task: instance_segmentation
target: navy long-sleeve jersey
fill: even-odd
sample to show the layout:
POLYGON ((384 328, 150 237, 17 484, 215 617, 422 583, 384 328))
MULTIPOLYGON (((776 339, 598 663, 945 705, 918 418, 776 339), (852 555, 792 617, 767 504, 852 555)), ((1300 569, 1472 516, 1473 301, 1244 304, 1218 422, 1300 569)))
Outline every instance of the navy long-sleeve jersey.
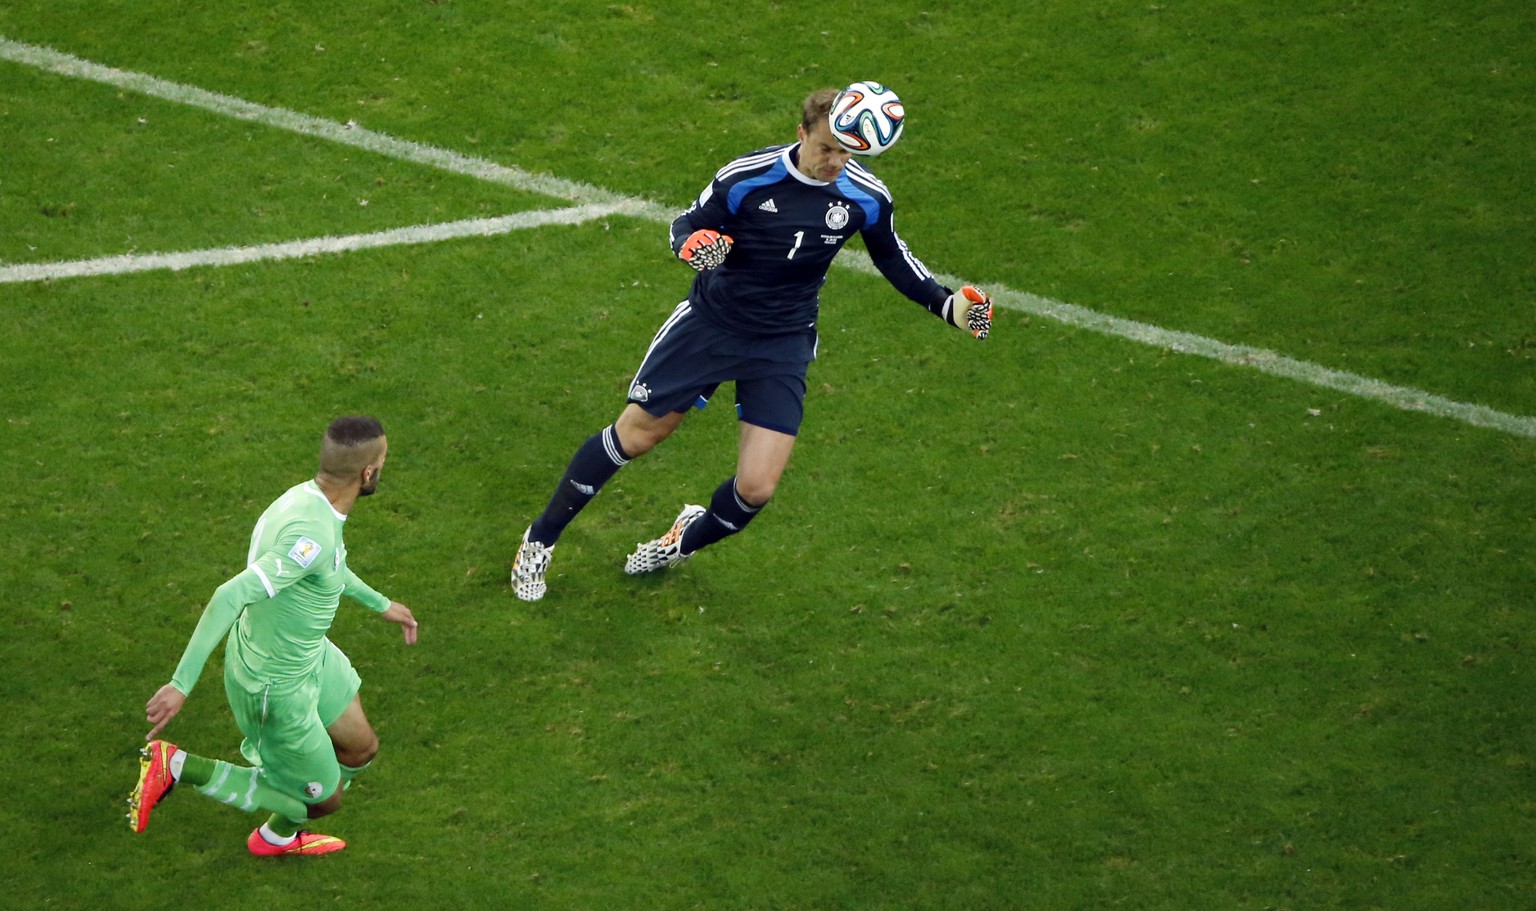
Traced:
POLYGON ((885 185, 857 160, 850 161, 835 183, 826 183, 803 175, 796 166, 798 143, 767 148, 742 156, 721 169, 693 205, 671 224, 671 245, 675 254, 694 231, 708 228, 732 236, 734 244, 720 267, 697 274, 688 297, 696 310, 719 328, 745 335, 768 335, 806 330, 816 324, 820 288, 836 254, 855 232, 859 233, 875 266, 898 291, 940 316, 949 292, 912 253, 893 228, 893 200, 885 185))

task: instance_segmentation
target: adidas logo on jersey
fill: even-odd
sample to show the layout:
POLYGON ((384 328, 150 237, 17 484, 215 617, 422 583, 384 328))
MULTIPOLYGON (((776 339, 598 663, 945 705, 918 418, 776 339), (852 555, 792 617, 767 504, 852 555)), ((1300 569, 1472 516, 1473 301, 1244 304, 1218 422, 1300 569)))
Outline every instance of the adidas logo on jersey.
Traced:
POLYGON ((758 207, 759 210, 771 213, 778 213, 778 210, 772 197, 758 207))

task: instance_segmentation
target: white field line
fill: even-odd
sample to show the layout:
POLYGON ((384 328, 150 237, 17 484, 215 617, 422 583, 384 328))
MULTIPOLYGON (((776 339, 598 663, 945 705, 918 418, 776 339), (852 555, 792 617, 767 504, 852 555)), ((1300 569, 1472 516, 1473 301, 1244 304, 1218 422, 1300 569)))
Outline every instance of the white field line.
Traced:
MULTIPOLYGON (((49 72, 87 80, 248 121, 363 149, 374 153, 589 206, 606 207, 604 213, 623 214, 665 223, 675 216, 675 209, 586 184, 538 174, 447 150, 403 140, 346 123, 338 123, 95 63, 47 48, 15 42, 0 36, 0 58, 49 72)), ((1103 314, 1089 309, 990 284, 997 306, 1056 320, 1069 325, 1183 353, 1191 354, 1387 404, 1398 409, 1427 413, 1523 437, 1536 438, 1536 417, 1514 415, 1290 358, 1275 352, 1236 345, 1103 314)), ((330 241, 333 247, 313 252, 337 252, 382 244, 359 242, 363 239, 448 229, 440 225, 400 229, 396 232, 236 249, 285 251, 297 245, 330 241)), ((866 254, 848 250, 837 262, 867 273, 876 273, 866 254)), ((193 259, 214 254, 238 255, 228 250, 159 255, 193 259)), ((953 276, 939 275, 939 280, 952 286, 963 283, 953 276)), ((459 235, 381 242, 421 242, 459 235)), ((122 260, 121 256, 83 262, 101 264, 122 260)), ((133 263, 148 261, 154 257, 134 257, 133 263)), ((143 268, 177 268, 170 265, 151 265, 143 268)), ((591 208, 585 217, 601 217, 591 208)), ((531 225, 510 224, 507 230, 531 225)))
MULTIPOLYGON (((1374 401, 1406 411, 1422 412, 1526 438, 1536 438, 1536 417, 1509 414, 1488 407, 1456 401, 1415 388, 1396 385, 1303 361, 1269 350, 1226 343, 1198 335, 1163 328, 1118 317, 1025 292, 987 286, 996 306, 1049 318, 1068 325, 1182 353, 1202 357, 1374 401)), ((848 265, 871 274, 879 274, 866 255, 858 253, 862 261, 850 260, 848 265)), ((961 282, 943 275, 939 279, 953 287, 961 282)))
POLYGON ((0 266, 0 284, 117 274, 157 270, 171 270, 290 259, 407 244, 418 244, 474 236, 495 236, 515 230, 550 225, 568 225, 616 214, 633 214, 633 206, 620 202, 586 205, 549 210, 535 210, 505 216, 407 227, 365 234, 324 237, 260 245, 230 247, 170 253, 127 254, 64 262, 0 266))

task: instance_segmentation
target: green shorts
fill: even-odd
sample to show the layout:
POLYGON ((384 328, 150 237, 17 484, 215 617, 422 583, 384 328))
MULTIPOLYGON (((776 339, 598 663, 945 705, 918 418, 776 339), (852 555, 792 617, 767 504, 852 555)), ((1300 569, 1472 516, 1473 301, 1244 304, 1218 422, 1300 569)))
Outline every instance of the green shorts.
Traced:
POLYGON ((292 683, 272 684, 252 690, 238 683, 226 669, 225 678, 226 695, 238 726, 244 736, 240 751, 249 763, 260 768, 270 785, 309 804, 320 803, 332 795, 340 783, 340 768, 326 728, 337 721, 359 691, 362 681, 345 654, 327 639, 319 668, 310 678, 292 683))

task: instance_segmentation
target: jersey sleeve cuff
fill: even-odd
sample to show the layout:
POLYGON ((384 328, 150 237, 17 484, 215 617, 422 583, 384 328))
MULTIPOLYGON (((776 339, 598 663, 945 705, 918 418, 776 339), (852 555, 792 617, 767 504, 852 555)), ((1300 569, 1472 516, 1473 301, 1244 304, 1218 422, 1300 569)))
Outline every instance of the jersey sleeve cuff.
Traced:
POLYGON ((260 567, 255 564, 251 564, 249 568, 255 575, 259 579, 269 598, 275 597, 276 591, 270 580, 260 567))

